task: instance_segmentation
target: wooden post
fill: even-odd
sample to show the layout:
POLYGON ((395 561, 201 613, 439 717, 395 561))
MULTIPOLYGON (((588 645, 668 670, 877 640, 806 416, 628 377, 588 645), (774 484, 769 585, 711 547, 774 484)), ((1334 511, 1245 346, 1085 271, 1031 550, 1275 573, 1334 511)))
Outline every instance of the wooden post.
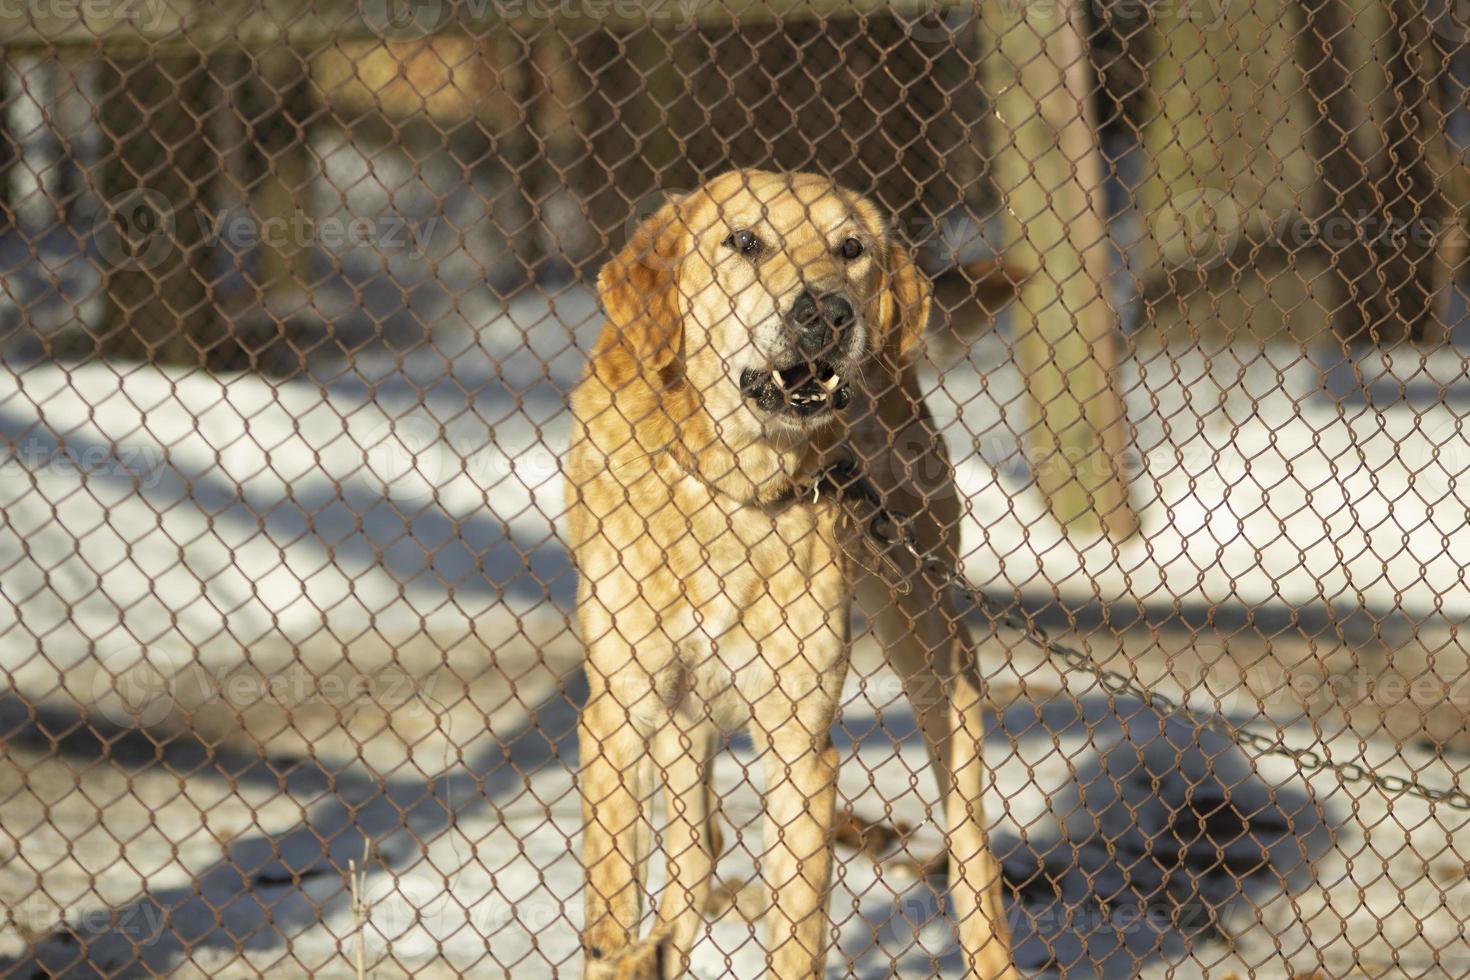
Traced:
POLYGON ((1431 337, 1440 323, 1434 311, 1447 281, 1438 239, 1449 211, 1440 176, 1448 155, 1436 85, 1440 53, 1422 6, 1408 0, 1233 0, 1211 18, 1165 17, 1129 33, 1134 42, 1147 37, 1149 49, 1134 56, 1151 66, 1141 136, 1148 169, 1137 195, 1154 255, 1137 271, 1145 321, 1161 339, 1207 336, 1255 346, 1287 334, 1301 344, 1390 342, 1431 337))
POLYGON ((202 364, 204 350, 220 340, 209 248, 200 214, 208 201, 208 188, 219 167, 215 152, 208 146, 202 122, 215 102, 203 57, 184 55, 151 56, 109 52, 98 91, 106 93, 97 112, 111 155, 104 163, 103 196, 98 222, 99 250, 104 267, 106 312, 96 348, 106 355, 193 366, 202 364))
POLYGON ((0 51, 0 228, 9 231, 17 225, 10 188, 11 183, 14 178, 13 170, 19 163, 21 153, 19 144, 12 133, 11 118, 14 99, 14 83, 12 78, 14 55, 7 51, 0 51))
POLYGON ((696 43, 677 44, 652 27, 633 32, 607 27, 587 33, 574 47, 582 75, 591 82, 579 93, 571 113, 584 157, 574 178, 598 246, 592 261, 584 264, 583 278, 591 282, 599 265, 624 242, 630 217, 645 217, 664 192, 690 189, 693 179, 687 156, 681 153, 670 123, 668 107, 676 98, 680 76, 677 63, 696 43))
POLYGON ((547 171, 534 129, 534 112, 542 82, 536 65, 537 35, 534 25, 514 23, 496 34, 500 44, 498 61, 508 82, 519 117, 509 129, 500 132, 495 139, 496 159, 506 171, 509 187, 495 220, 502 221, 522 285, 533 283, 541 273, 546 255, 542 236, 544 227, 541 209, 547 189, 547 171))
POLYGON ((255 110, 256 133, 250 143, 259 157, 253 186, 249 187, 252 209, 261 227, 272 232, 262 236, 255 285, 268 315, 283 320, 310 311, 310 295, 312 246, 299 232, 310 216, 313 169, 307 127, 315 108, 307 64, 299 51, 281 48, 260 53, 257 57, 259 78, 255 110), (277 111, 265 111, 268 105, 277 111))
POLYGON ((1446 113, 1438 85, 1442 71, 1441 41, 1432 31, 1424 4, 1415 0, 1385 0, 1388 29, 1378 34, 1378 51, 1384 65, 1384 78, 1377 105, 1382 144, 1370 182, 1380 203, 1372 236, 1384 287, 1377 291, 1380 337, 1370 328, 1369 336, 1383 341, 1441 339, 1444 331, 1436 313, 1436 300, 1449 276, 1439 260, 1438 239, 1448 226, 1449 200, 1440 187, 1451 155, 1445 139, 1446 113))
MULTIPOLYGON (((1407 149, 1422 161, 1422 148, 1401 145, 1413 130, 1405 116, 1415 111, 1403 105, 1404 95, 1425 95, 1408 63, 1407 37, 1391 42, 1389 73, 1358 25, 1359 15, 1383 23, 1383 9, 1356 10, 1350 0, 1300 0, 1292 5, 1299 26, 1297 54, 1307 93, 1317 107, 1316 121, 1307 132, 1305 142, 1321 170, 1312 219, 1332 232, 1322 236, 1331 274, 1328 296, 1336 334, 1344 344, 1391 341, 1424 332, 1414 321, 1430 313, 1429 295, 1419 282, 1414 262, 1397 261, 1383 249, 1382 237, 1397 209, 1383 197, 1384 188, 1373 172, 1389 158, 1403 187, 1390 189, 1390 201, 1410 201, 1419 196, 1418 160, 1397 160, 1407 149), (1399 294, 1413 295, 1416 309, 1400 316, 1399 294), (1409 86, 1411 92, 1384 92, 1390 80, 1393 87, 1409 86), (1373 109, 1375 102, 1383 108, 1375 126, 1373 109)), ((1412 24, 1394 25, 1401 32, 1412 24)))
POLYGON ((17 136, 16 165, 9 169, 9 196, 17 225, 27 239, 33 241, 61 222, 56 194, 62 150, 47 114, 57 103, 59 64, 53 59, 35 53, 13 57, 9 62, 11 95, 6 106, 12 124, 8 129, 17 136))
POLYGON ((603 241, 591 222, 589 205, 574 179, 587 155, 586 139, 577 121, 577 109, 585 97, 585 86, 598 84, 599 79, 589 79, 578 64, 578 46, 560 31, 543 31, 535 35, 534 62, 530 66, 538 80, 534 101, 528 108, 526 123, 537 147, 545 198, 539 202, 543 235, 548 236, 549 254, 582 281, 592 281, 604 258, 603 241))
POLYGON ((1232 0, 1218 4, 1174 5, 1175 13, 1127 25, 1137 61, 1148 65, 1149 81, 1137 108, 1145 169, 1136 192, 1139 214, 1148 229, 1142 260, 1134 270, 1142 317, 1139 341, 1235 343, 1252 347, 1282 339, 1303 342, 1331 334, 1329 307, 1321 296, 1325 275, 1319 250, 1288 246, 1281 234, 1297 229, 1316 178, 1310 156, 1302 151, 1302 135, 1315 121, 1292 61, 1299 28, 1288 18, 1288 0, 1232 0))
MULTIPOLYGON (((1373 50, 1349 24, 1355 24, 1354 12, 1344 0, 1302 0, 1292 4, 1298 23, 1297 57, 1308 98, 1316 104, 1313 124, 1306 130, 1304 143, 1322 173, 1307 215, 1328 232, 1322 242, 1329 272, 1322 298, 1337 336, 1345 345, 1381 338, 1391 331, 1381 293, 1386 286, 1369 227, 1377 207, 1378 188, 1370 175, 1370 160, 1376 155, 1378 139, 1370 110, 1374 96, 1339 57, 1365 56, 1373 50), (1344 120, 1360 120, 1368 125, 1345 125, 1344 120)), ((1378 83, 1382 82, 1382 69, 1375 58, 1352 63, 1378 83)))
POLYGON ((1060 0, 1053 4, 985 4, 986 39, 992 46, 984 60, 984 76, 993 107, 994 178, 1007 216, 1006 261, 1029 273, 1015 306, 1016 351, 1029 393, 1028 453, 1036 482, 1056 519, 1071 530, 1102 530, 1116 542, 1136 532, 1138 520, 1129 502, 1124 461, 1129 432, 1125 407, 1115 382, 1119 346, 1117 314, 1106 298, 1109 258, 1102 190, 1103 166, 1089 100, 1095 83, 1084 43, 1083 10, 1060 0))

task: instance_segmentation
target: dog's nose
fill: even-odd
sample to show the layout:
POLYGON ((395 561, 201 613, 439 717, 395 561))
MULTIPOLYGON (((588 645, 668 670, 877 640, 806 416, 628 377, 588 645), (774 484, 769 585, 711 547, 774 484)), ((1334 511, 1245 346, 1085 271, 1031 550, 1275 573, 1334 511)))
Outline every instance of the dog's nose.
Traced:
POLYGON ((802 349, 809 353, 818 353, 832 346, 841 340, 854 321, 854 311, 850 302, 843 296, 837 293, 815 294, 808 290, 800 294, 791 309, 790 320, 796 328, 796 338, 802 349))
POLYGON ((837 330, 845 330, 852 322, 854 318, 854 311, 850 302, 841 295, 830 294, 822 298, 820 305, 823 319, 837 330))

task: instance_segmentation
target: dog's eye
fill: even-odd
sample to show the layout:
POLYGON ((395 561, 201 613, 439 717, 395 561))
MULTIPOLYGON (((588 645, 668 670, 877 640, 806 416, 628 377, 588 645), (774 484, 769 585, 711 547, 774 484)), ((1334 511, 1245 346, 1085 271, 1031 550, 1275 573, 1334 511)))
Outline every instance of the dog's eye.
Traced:
POLYGON ((849 261, 854 260, 863 254, 864 250, 863 244, 857 239, 853 237, 847 237, 838 248, 838 252, 842 258, 849 261))
POLYGON ((742 229, 734 232, 725 239, 723 245, 732 248, 744 255, 751 256, 758 254, 762 246, 760 239, 751 231, 747 229, 742 229))

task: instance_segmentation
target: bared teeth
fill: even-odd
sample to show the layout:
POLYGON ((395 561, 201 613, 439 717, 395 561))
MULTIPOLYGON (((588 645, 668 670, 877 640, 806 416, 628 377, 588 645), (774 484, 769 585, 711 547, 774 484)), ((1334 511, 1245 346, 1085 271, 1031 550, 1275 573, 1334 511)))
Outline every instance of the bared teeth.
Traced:
POLYGON ((840 383, 840 378, 834 373, 829 377, 819 383, 830 393, 836 390, 840 383))
POLYGON ((776 370, 772 372, 772 378, 776 386, 780 389, 784 391, 786 387, 780 370, 776 370))

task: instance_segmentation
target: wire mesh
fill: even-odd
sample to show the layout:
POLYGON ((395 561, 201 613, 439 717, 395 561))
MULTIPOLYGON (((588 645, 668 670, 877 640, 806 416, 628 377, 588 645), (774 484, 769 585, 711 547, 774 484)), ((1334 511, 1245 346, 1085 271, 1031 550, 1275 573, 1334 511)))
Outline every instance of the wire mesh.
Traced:
POLYGON ((1461 974, 1470 969, 1465 800, 1470 433, 1464 430, 1467 52, 1464 10, 1420 0, 1062 0, 952 4, 934 0, 465 0, 0 0, 0 909, 0 976, 1309 976, 1461 974), (859 479, 892 522, 852 504, 859 479), (976 591, 976 605, 949 591, 951 569, 976 591))

